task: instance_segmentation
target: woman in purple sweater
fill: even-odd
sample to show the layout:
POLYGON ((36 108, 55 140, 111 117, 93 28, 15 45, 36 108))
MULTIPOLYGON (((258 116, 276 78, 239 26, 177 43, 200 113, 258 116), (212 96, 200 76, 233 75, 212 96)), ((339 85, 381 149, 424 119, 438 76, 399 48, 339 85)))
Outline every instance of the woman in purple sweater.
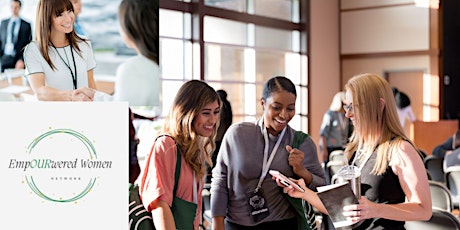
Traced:
POLYGON ((294 85, 287 77, 273 77, 265 84, 260 102, 263 109, 263 117, 255 122, 245 122, 234 124, 229 128, 224 136, 215 167, 212 174, 211 195, 211 208, 213 219, 213 229, 267 229, 297 229, 296 211, 291 207, 285 195, 268 173, 269 169, 277 170, 288 177, 301 178, 306 182, 309 188, 315 190, 317 186, 325 185, 324 173, 318 160, 316 145, 309 136, 296 148, 291 148, 295 131, 288 124, 295 114, 296 90, 294 85))

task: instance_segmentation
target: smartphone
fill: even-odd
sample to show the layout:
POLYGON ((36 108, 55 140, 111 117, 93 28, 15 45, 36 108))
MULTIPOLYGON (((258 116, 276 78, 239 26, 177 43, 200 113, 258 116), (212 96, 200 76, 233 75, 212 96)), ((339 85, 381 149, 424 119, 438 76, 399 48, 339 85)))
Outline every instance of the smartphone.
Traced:
POLYGON ((269 173, 273 176, 279 179, 282 184, 288 187, 291 186, 295 188, 296 189, 301 192, 305 192, 305 190, 296 183, 278 171, 276 170, 270 170, 269 173))

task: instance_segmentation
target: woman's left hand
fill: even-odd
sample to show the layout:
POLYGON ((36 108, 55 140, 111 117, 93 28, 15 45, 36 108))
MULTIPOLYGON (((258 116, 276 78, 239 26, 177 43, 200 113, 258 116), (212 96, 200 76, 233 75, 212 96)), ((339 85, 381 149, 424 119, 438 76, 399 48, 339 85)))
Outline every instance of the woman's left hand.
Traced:
POLYGON ((289 153, 288 162, 291 167, 293 167, 293 171, 297 174, 296 172, 301 171, 299 170, 304 169, 303 163, 304 161, 304 153, 298 149, 297 148, 293 148, 287 144, 286 149, 289 153))
POLYGON ((362 196, 359 200, 359 204, 356 204, 344 206, 343 211, 344 209, 343 215, 353 222, 354 223, 356 223, 362 220, 376 217, 375 213, 379 212, 378 211, 377 208, 377 204, 370 201, 369 201, 366 197, 362 196))

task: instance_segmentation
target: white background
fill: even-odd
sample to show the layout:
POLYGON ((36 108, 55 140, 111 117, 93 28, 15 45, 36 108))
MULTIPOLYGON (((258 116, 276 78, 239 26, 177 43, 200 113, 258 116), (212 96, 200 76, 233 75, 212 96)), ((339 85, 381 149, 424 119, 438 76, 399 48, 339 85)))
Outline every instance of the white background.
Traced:
MULTIPOLYGON (((49 230, 66 229, 74 230, 89 229, 127 229, 122 226, 128 226, 128 106, 126 102, 94 102, 90 103, 66 102, 1 102, 0 125, 0 176, 2 183, 2 188, 0 192, 0 208, 2 215, 0 229, 45 229, 49 230), (75 202, 63 203, 48 201, 35 194, 25 182, 23 170, 8 168, 10 159, 26 156, 26 148, 36 137, 52 129, 62 129, 60 128, 70 129, 80 132, 92 141, 99 159, 112 161, 112 168, 97 174, 97 181, 92 190, 85 196, 75 202)), ((67 146, 56 146, 64 155, 67 146)), ((46 189, 59 191, 59 187, 46 189)))

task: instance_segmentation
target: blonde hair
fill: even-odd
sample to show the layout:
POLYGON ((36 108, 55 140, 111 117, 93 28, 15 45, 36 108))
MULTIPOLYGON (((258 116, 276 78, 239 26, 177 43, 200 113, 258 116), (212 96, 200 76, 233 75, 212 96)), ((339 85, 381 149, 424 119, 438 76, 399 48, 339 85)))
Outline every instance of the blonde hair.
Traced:
POLYGON ((174 138, 180 149, 186 163, 190 165, 195 172, 198 178, 202 178, 206 173, 206 167, 205 162, 212 166, 211 155, 215 148, 214 140, 217 133, 219 122, 213 127, 212 135, 209 137, 203 137, 197 134, 193 127, 193 122, 195 118, 207 104, 217 101, 221 108, 222 103, 218 95, 214 89, 204 82, 197 80, 192 80, 183 84, 176 95, 161 132, 169 134, 174 138))
POLYGON ((345 151, 349 160, 352 156, 359 148, 363 148, 365 154, 372 154, 376 148, 377 159, 372 171, 375 175, 380 175, 384 173, 392 156, 392 149, 397 146, 403 141, 407 141, 414 145, 404 133, 404 131, 400 123, 392 90, 388 82, 380 76, 374 74, 366 73, 355 76, 349 80, 345 86, 346 90, 350 90, 353 100, 354 116, 359 125, 355 126, 350 142, 345 151))

